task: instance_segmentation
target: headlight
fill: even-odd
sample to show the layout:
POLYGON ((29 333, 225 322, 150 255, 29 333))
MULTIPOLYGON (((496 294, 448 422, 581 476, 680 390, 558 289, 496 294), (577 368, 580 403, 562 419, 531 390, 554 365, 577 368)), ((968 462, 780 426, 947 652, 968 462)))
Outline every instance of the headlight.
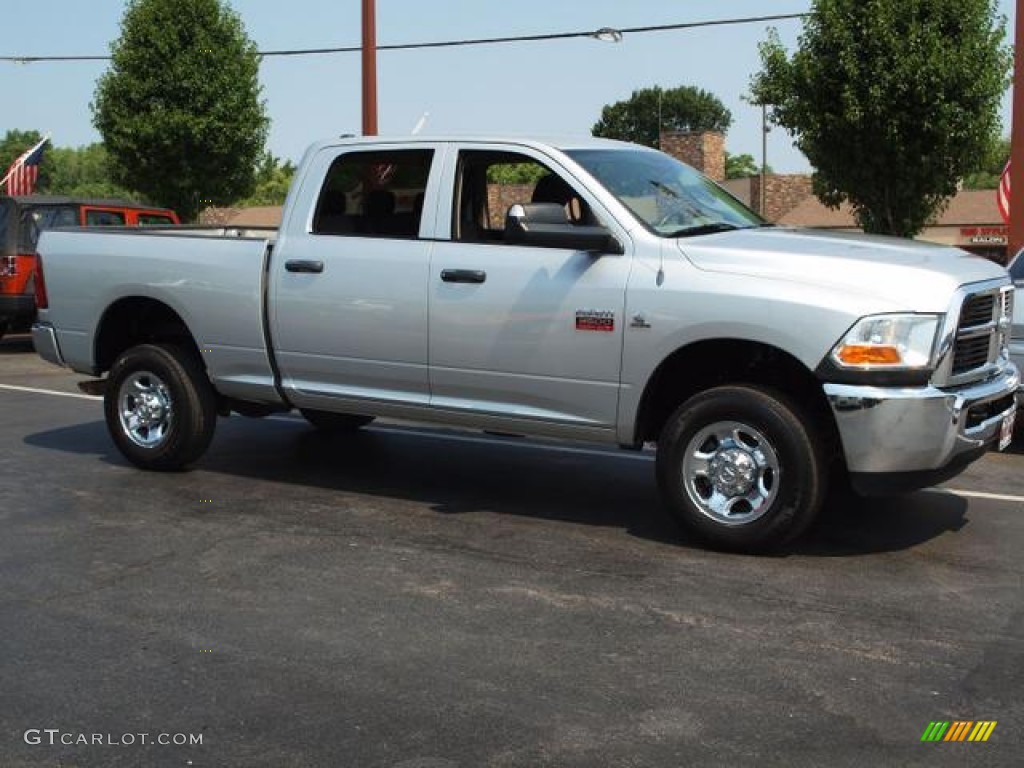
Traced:
POLYGON ((835 365, 845 370, 887 371, 902 371, 925 370, 932 364, 933 353, 942 316, 918 314, 891 314, 865 317, 858 321, 832 351, 831 358, 835 365))

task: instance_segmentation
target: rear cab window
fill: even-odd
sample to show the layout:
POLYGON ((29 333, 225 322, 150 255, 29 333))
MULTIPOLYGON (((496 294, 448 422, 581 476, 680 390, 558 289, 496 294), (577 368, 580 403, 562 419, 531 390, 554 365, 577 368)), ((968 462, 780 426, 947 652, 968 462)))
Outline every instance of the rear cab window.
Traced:
POLYGON ((380 151, 348 151, 334 159, 329 168, 316 205, 312 232, 321 235, 414 239, 419 237, 426 190, 435 150, 418 148, 380 151))

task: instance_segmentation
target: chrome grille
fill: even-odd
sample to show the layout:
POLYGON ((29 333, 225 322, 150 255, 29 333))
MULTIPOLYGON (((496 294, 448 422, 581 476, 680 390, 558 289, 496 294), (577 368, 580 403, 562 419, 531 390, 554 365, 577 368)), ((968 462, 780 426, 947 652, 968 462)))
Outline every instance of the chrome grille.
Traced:
POLYGON ((948 370, 951 377, 959 381, 981 378, 991 373, 1001 358, 1007 354, 1008 334, 1012 319, 1013 299, 1013 286, 998 286, 967 295, 964 299, 959 312, 951 366, 948 370))
POLYGON ((973 295, 964 302, 960 315, 959 326, 961 330, 981 326, 993 321, 993 312, 996 298, 994 294, 973 295))
POLYGON ((955 353, 952 371, 953 375, 959 375, 984 365, 988 362, 990 342, 990 336, 986 335, 972 338, 958 340, 956 344, 955 353))

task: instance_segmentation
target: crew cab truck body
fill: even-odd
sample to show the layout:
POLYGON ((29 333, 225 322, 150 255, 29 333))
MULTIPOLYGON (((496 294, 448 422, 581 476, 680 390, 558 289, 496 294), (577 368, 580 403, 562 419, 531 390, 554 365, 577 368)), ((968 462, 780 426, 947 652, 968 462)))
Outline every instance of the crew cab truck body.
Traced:
POLYGON ((1011 433, 1018 374, 1006 355, 1013 289, 1003 268, 955 249, 897 240, 776 228, 765 223, 697 172, 654 150, 602 140, 433 139, 428 138, 327 140, 310 148, 300 166, 277 233, 189 229, 182 233, 55 231, 42 235, 39 321, 33 331, 43 358, 101 379, 90 388, 104 393, 107 427, 124 456, 145 469, 177 469, 199 458, 210 442, 217 413, 259 415, 295 408, 318 428, 346 431, 385 415, 506 432, 591 440, 634 448, 657 441, 657 476, 667 507, 686 528, 716 546, 751 551, 777 546, 799 534, 815 517, 831 478, 845 473, 857 489, 878 492, 927 486, 954 474, 1011 433), (512 174, 523 184, 496 185, 512 174))

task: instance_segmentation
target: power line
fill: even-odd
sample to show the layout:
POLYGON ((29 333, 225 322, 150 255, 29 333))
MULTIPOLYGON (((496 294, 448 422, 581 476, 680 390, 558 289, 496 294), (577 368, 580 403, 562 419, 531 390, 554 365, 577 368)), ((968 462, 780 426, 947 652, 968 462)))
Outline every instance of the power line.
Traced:
MULTIPOLYGON (((641 26, 618 29, 607 28, 591 31, 581 31, 484 38, 472 38, 443 41, 382 45, 377 46, 378 50, 386 51, 412 50, 525 42, 532 42, 579 38, 592 38, 620 40, 622 35, 691 29, 704 27, 737 25, 798 19, 808 17, 806 13, 787 14, 723 19, 671 24, 641 26)), ((58 55, 54 56, 0 56, 0 62, 27 64, 42 62, 109 61, 112 56, 86 55, 58 55)), ((281 57, 351 53, 362 51, 360 46, 345 46, 343 47, 292 49, 262 51, 257 54, 262 57, 281 57)))

